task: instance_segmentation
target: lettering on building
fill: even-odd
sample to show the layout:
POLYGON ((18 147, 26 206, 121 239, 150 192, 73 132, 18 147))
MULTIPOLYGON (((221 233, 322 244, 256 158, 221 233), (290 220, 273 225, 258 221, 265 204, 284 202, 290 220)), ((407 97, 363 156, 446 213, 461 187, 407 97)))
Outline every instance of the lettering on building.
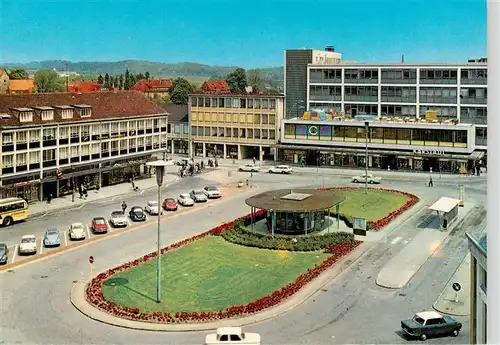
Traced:
POLYGON ((421 149, 414 149, 413 152, 414 154, 427 155, 435 155, 440 156, 445 155, 445 152, 443 150, 439 150, 421 149))

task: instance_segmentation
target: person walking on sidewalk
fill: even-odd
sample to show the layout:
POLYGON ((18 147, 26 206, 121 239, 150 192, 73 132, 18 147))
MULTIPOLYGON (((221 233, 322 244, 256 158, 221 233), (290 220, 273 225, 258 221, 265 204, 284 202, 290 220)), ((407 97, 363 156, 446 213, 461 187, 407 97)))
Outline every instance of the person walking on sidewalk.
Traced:
POLYGON ((52 199, 52 195, 50 192, 47 197, 47 204, 50 204, 52 199))
POLYGON ((253 157, 253 162, 254 166, 256 162, 256 158, 254 157, 253 157))
POLYGON ((121 207, 122 207, 122 211, 124 215, 127 208, 127 205, 125 201, 123 201, 121 207))
POLYGON ((429 178, 428 188, 429 187, 433 187, 433 180, 431 175, 429 178))

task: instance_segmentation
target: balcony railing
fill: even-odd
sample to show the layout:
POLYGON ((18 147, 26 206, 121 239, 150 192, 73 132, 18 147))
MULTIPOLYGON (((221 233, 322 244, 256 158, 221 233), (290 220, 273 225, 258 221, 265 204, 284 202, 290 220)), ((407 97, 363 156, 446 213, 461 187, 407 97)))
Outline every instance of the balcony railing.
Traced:
POLYGON ((378 84, 378 78, 372 78, 368 79, 344 79, 344 83, 347 84, 378 84))
POLYGON ((472 78, 468 79, 466 78, 462 78, 461 80, 461 84, 464 85, 487 85, 487 78, 472 78))
POLYGON ((420 100, 419 98, 420 103, 425 103, 444 104, 456 104, 457 102, 457 98, 456 96, 452 97, 440 97, 424 96, 420 96, 420 100))
POLYGON ((446 84, 452 85, 453 84, 457 84, 457 79, 425 79, 421 78, 420 80, 420 84, 433 84, 437 85, 446 84))
POLYGON ((342 81, 341 78, 327 79, 319 78, 315 77, 311 77, 310 79, 310 83, 320 83, 337 84, 341 84, 342 81))
POLYGON ((386 78, 382 78, 381 80, 381 84, 417 84, 417 80, 416 78, 410 79, 400 79, 386 78))
POLYGON ((372 96, 354 95, 345 95, 344 97, 345 101, 354 101, 373 102, 377 102, 378 100, 378 96, 372 96))
POLYGON ((341 95, 315 95, 311 94, 310 97, 310 101, 341 101, 341 95))
POLYGON ((468 97, 464 97, 460 99, 460 103, 463 104, 479 104, 483 105, 487 104, 487 98, 482 98, 468 97))
POLYGON ((381 96, 381 102, 387 102, 406 103, 416 103, 416 96, 402 97, 404 96, 381 96))

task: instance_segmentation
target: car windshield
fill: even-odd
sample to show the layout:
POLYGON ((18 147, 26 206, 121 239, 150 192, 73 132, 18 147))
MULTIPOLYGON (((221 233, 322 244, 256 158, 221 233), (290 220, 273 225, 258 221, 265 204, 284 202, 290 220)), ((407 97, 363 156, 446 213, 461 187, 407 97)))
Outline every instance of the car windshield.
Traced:
POLYGON ((176 201, 172 198, 168 198, 164 201, 167 203, 173 203, 176 201))
POLYGON ((119 217, 123 216, 123 212, 119 211, 115 211, 110 214, 114 217, 119 217))
POLYGON ((196 194, 202 194, 204 193, 200 190, 194 190, 193 193, 196 194))
POLYGON ((105 220, 102 218, 95 218, 94 220, 95 224, 101 225, 106 224, 105 220))
POLYGON ((413 321, 414 321, 419 324, 422 325, 424 324, 424 320, 418 316, 414 316, 413 321))
POLYGON ((187 194, 181 194, 180 197, 183 198, 189 198, 189 195, 187 194))
POLYGON ((141 213, 143 212, 142 208, 138 208, 140 207, 136 208, 132 208, 132 212, 137 213, 141 213))
POLYGON ((46 235, 50 236, 57 235, 58 233, 58 231, 56 230, 48 230, 46 233, 46 235))
POLYGON ((84 227, 80 224, 73 224, 72 226, 73 230, 80 230, 84 227))
POLYGON ((149 206, 157 206, 158 203, 155 201, 150 201, 149 204, 149 206))
POLYGON ((33 243, 35 242, 35 238, 23 238, 21 241, 21 243, 33 243))
POLYGON ((217 188, 214 186, 208 186, 204 188, 208 191, 217 191, 217 188))

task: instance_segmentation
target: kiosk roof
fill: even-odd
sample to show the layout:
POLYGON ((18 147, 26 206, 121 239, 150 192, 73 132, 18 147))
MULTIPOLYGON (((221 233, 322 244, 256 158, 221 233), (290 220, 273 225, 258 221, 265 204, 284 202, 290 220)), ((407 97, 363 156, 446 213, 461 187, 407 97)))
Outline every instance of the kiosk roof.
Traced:
POLYGON ((301 212, 326 210, 343 202, 345 198, 337 192, 333 190, 299 189, 282 189, 269 191, 250 197, 245 201, 248 206, 254 207, 260 209, 271 210, 281 212, 301 212))

